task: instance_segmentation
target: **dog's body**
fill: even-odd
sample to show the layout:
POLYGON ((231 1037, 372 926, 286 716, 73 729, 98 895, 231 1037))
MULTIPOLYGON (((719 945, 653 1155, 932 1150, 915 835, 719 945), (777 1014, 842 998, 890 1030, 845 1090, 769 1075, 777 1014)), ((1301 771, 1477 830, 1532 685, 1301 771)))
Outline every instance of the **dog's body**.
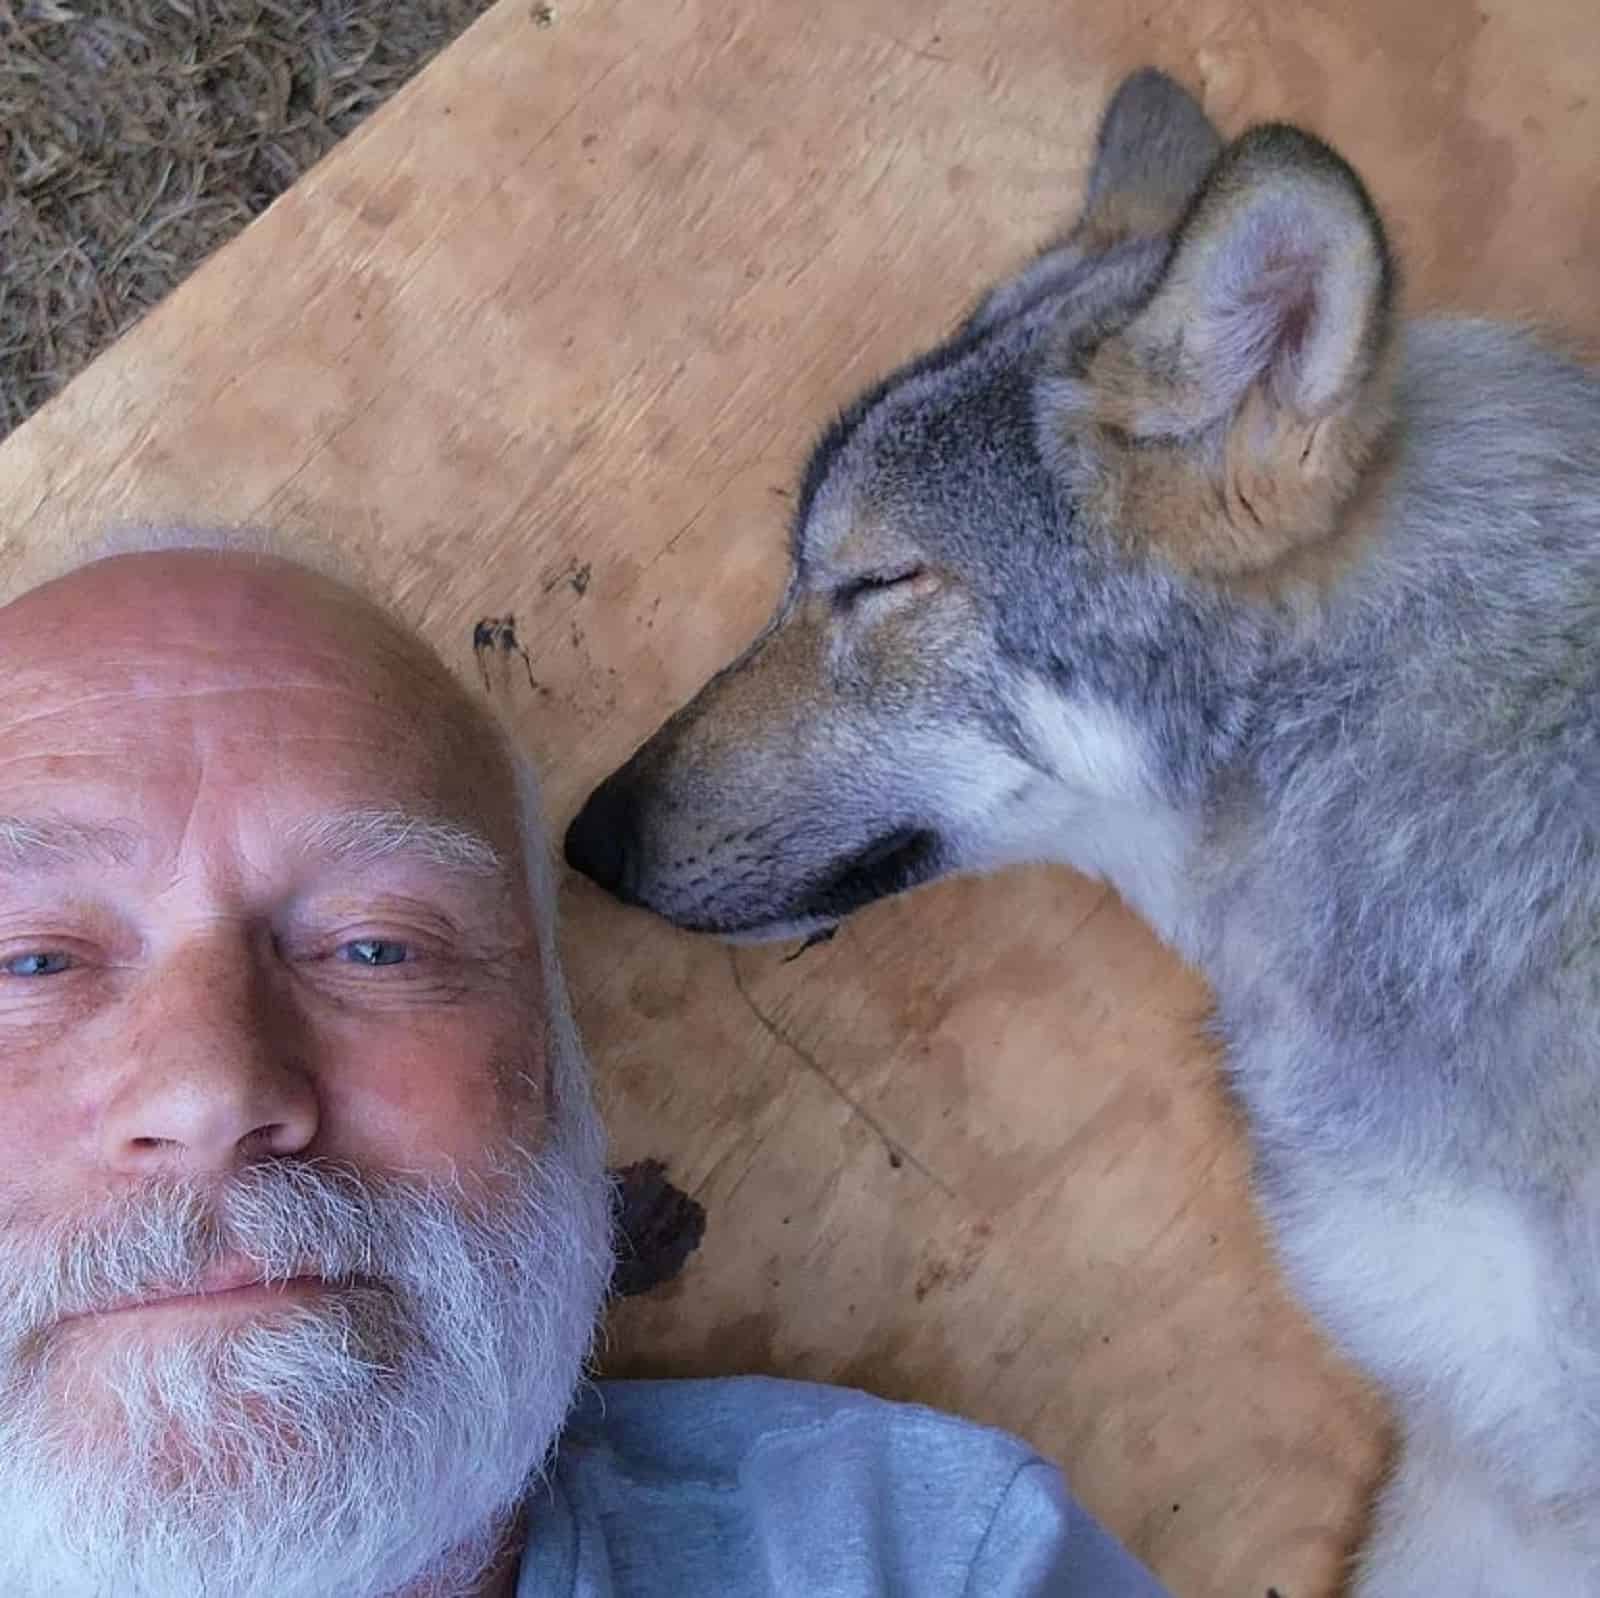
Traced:
POLYGON ((1066 241, 990 296, 956 337, 853 407, 818 448, 802 490, 790 590, 768 632, 597 792, 569 835, 569 857, 612 889, 684 925, 741 937, 813 933, 870 900, 941 874, 1051 858, 1106 876, 1213 981, 1231 1079, 1251 1118, 1262 1200, 1297 1288, 1395 1402, 1404 1445, 1357 1582, 1365 1598, 1595 1598, 1600 1585, 1600 381, 1518 334, 1468 321, 1394 325, 1388 245, 1359 181, 1328 150, 1287 128, 1256 130, 1226 149, 1181 89, 1151 72, 1129 80, 1108 110, 1085 217, 1066 241))

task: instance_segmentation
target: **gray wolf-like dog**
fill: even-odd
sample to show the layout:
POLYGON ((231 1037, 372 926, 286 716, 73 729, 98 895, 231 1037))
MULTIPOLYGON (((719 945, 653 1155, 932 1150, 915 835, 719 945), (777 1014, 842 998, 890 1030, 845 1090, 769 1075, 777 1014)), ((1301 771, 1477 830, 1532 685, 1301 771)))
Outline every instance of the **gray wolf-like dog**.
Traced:
POLYGON ((616 894, 683 927, 742 938, 818 934, 866 903, 945 874, 1056 860, 1105 878, 1210 979, 1231 1083, 1252 1126, 1257 1191, 1295 1288, 1394 1403, 1402 1442, 1354 1582, 1362 1598, 1593 1598, 1600 1593, 1600 381, 1529 335, 1467 319, 1399 320, 1396 269, 1380 218, 1356 173, 1323 143, 1286 125, 1258 126, 1225 146, 1195 102, 1167 77, 1145 71, 1124 82, 1105 113, 1082 219, 1020 274, 990 292, 956 334, 854 403, 815 448, 798 497, 789 585, 771 625, 593 794, 567 835, 568 860, 616 894))

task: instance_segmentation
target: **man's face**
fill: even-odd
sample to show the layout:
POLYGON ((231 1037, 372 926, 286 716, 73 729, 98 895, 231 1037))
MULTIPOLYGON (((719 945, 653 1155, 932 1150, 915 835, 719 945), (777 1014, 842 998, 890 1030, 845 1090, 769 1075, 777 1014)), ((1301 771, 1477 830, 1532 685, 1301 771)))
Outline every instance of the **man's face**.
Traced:
POLYGON ((0 1556, 0 1590, 90 1592, 390 1592, 493 1521, 542 1459, 571 1397, 604 1280, 605 1195, 590 1135, 552 1098, 538 933, 521 857, 513 776, 483 724, 434 661, 349 595, 284 565, 189 553, 103 562, 0 611, 0 1116, 10 1135, 0 1182, 0 1523, 24 1528, 0 1556))

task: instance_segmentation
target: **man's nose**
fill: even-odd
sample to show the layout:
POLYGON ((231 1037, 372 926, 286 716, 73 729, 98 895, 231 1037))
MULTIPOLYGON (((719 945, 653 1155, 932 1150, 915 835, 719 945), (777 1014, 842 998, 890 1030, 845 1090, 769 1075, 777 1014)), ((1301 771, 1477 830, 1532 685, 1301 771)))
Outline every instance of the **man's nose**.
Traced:
POLYGON ((104 1120, 105 1155, 111 1167, 136 1175, 222 1173, 267 1157, 301 1153, 313 1142, 319 1126, 319 1101, 300 1051, 292 1005, 241 936, 231 935, 176 952, 140 975, 117 1047, 121 1055, 117 1092, 104 1120))

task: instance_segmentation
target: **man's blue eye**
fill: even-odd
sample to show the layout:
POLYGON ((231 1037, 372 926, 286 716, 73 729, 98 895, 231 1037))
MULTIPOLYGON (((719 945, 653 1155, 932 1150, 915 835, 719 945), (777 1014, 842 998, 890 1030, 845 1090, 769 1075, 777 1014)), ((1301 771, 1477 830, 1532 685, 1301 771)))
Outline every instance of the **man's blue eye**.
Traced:
POLYGON ((66 952, 54 950, 37 950, 12 957, 0 963, 0 973, 10 977, 31 978, 57 975, 70 968, 73 962, 66 952))
POLYGON ((409 957, 408 947, 400 942, 378 939, 361 939, 341 945, 340 956, 354 964, 371 967, 389 966, 404 963, 409 957))

